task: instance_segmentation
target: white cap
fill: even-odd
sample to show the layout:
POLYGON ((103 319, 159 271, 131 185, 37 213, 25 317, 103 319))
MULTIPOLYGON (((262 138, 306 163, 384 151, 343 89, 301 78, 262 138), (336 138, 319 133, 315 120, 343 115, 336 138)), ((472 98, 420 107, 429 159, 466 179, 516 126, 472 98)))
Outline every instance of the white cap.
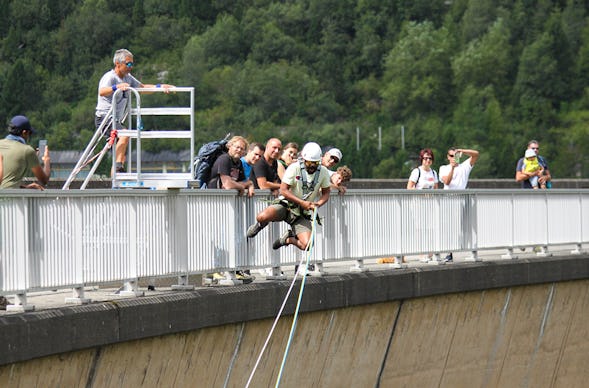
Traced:
POLYGON ((342 157, 343 156, 341 151, 337 148, 332 148, 327 151, 327 153, 338 158, 339 161, 341 161, 342 157))
POLYGON ((525 153, 525 158, 531 157, 535 157, 537 156, 535 151, 532 149, 527 149, 525 153))
POLYGON ((318 144, 314 142, 306 143, 302 150, 301 155, 303 159, 308 161, 315 162, 319 162, 321 159, 322 153, 321 148, 318 144))

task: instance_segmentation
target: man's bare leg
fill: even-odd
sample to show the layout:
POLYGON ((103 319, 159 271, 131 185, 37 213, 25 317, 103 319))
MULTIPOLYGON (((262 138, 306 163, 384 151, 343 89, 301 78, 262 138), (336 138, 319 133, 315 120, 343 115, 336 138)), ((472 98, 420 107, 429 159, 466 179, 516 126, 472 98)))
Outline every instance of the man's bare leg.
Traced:
POLYGON ((125 165, 127 148, 129 141, 129 137, 124 136, 126 137, 119 137, 117 140, 115 155, 115 161, 117 166, 123 166, 125 165))

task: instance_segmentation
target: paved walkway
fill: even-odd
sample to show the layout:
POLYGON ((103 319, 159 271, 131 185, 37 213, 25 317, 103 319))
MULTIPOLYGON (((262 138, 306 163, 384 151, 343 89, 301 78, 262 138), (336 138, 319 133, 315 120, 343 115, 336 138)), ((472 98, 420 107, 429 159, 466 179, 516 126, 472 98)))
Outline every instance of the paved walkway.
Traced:
MULTIPOLYGON (((66 303, 66 298, 71 298, 75 296, 71 289, 61 289, 33 292, 27 293, 27 303, 34 306, 34 310, 38 311, 68 306, 73 306, 66 303)), ((135 296, 120 295, 120 285, 115 283, 101 286, 89 286, 85 288, 85 298, 91 299, 91 303, 111 302, 135 296)), ((176 292, 171 286, 177 283, 176 278, 157 278, 155 279, 139 279, 139 292, 146 296, 157 296, 176 292), (149 283, 155 285, 155 290, 148 290, 149 283)), ((324 263, 323 276, 328 276, 332 274, 338 274, 349 273, 351 268, 355 265, 355 261, 324 263)), ((393 271, 398 270, 393 263, 380 264, 378 259, 366 259, 363 264, 368 271, 393 271)), ((403 265, 407 268, 416 268, 435 265, 430 262, 425 262, 427 256, 407 256, 403 265)), ((507 252, 503 250, 479 251, 479 258, 484 261, 493 260, 510 260, 500 257, 507 252)), ((570 245, 554 248, 549 252, 554 256, 569 255, 575 247, 570 245)), ((452 265, 468 262, 467 258, 471 255, 467 252, 455 253, 453 263, 442 263, 438 265, 452 265)), ((528 248, 524 251, 518 250, 513 252, 520 259, 532 259, 538 255, 533 249, 528 248)), ((194 285, 196 289, 210 287, 204 283, 201 275, 194 275, 190 277, 190 284, 194 285)), ((264 271, 251 270, 255 282, 271 282, 276 280, 268 280, 264 271)), ((284 272, 286 279, 291 280, 294 273, 293 266, 285 268, 284 272)), ((21 312, 6 311, 0 309, 0 316, 11 314, 20 314, 21 312)), ((14 295, 5 295, 9 302, 14 302, 14 295)), ((312 272, 309 276, 321 276, 312 272)), ((211 287, 227 287, 215 285, 211 287)))

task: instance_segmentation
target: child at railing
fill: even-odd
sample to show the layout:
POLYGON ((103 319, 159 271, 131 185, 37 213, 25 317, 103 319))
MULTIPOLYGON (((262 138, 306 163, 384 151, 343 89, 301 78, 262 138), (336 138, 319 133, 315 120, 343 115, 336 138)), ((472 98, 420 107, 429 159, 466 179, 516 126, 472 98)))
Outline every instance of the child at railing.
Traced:
MULTIPOLYGON (((540 164, 537 157, 535 151, 531 149, 526 149, 525 155, 523 163, 522 172, 530 176, 529 181, 533 189, 538 189, 539 178, 542 174, 544 169, 540 164)), ((541 188, 545 190, 546 185, 542 183, 541 188)))

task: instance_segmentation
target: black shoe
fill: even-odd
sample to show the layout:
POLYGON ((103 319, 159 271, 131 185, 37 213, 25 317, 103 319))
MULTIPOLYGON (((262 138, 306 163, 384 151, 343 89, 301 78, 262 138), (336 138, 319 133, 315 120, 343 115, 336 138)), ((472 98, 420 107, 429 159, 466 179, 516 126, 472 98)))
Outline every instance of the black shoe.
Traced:
POLYGON ((256 222, 256 223, 250 226, 247 230, 246 235, 248 238, 252 238, 256 236, 256 235, 265 227, 261 226, 259 222, 256 222))
POLYGON ((148 285, 147 290, 150 291, 155 291, 155 286, 153 285, 148 285))
POLYGON ((287 229, 280 237, 279 239, 275 240, 272 247, 275 250, 279 249, 280 247, 288 245, 287 241, 289 237, 294 237, 294 233, 289 229, 287 229))
POLYGON ((125 173, 126 171, 125 167, 124 166, 124 165, 117 163, 116 168, 116 172, 119 173, 125 173))
POLYGON ((445 257, 444 262, 453 262, 453 255, 454 254, 450 253, 445 257))

